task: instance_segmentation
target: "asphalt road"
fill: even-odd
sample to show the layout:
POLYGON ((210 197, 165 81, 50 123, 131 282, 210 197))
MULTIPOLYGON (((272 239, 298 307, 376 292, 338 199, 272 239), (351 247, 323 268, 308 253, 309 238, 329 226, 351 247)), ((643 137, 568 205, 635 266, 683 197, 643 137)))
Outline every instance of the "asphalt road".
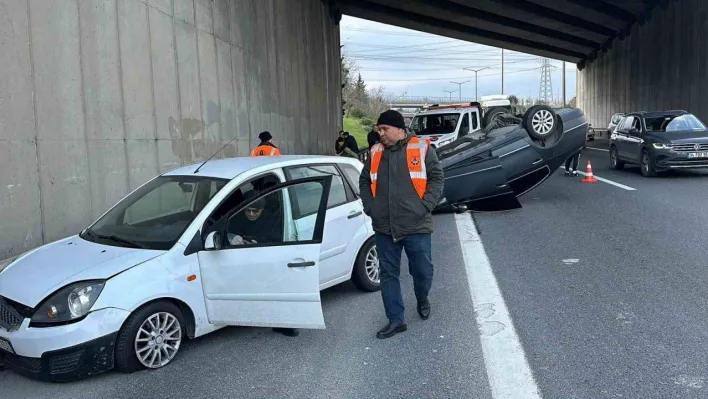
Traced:
POLYGON ((475 214, 477 227, 540 390, 546 398, 708 398, 708 323, 708 237, 705 233, 708 217, 705 205, 708 194, 708 172, 681 172, 658 178, 643 178, 636 167, 621 171, 609 170, 607 152, 587 149, 581 156, 580 169, 585 172, 587 161, 591 160, 594 174, 635 189, 631 192, 606 183, 582 184, 580 178, 562 177, 562 170, 537 189, 522 197, 523 210, 490 214, 475 214))
POLYGON ((362 293, 348 283, 323 291, 322 298, 327 330, 301 330, 301 336, 294 338, 286 337, 266 329, 242 328, 227 328, 186 343, 178 357, 169 367, 152 372, 141 372, 129 375, 112 372, 82 381, 62 384, 45 384, 26 379, 9 372, 0 372, 0 398, 93 398, 309 398, 491 398, 482 352, 453 215, 443 215, 436 218, 438 232, 434 237, 435 286, 431 293, 432 315, 427 321, 421 320, 416 312, 411 277, 402 272, 409 330, 387 340, 377 340, 375 334, 386 322, 379 293, 362 293))
MULTIPOLYGON (((523 210, 473 215, 482 242, 532 372, 543 398, 708 398, 708 298, 708 238, 704 232, 708 217, 704 204, 708 195, 708 172, 683 172, 652 179, 643 178, 636 167, 621 171, 608 170, 607 152, 588 149, 581 156, 580 171, 590 158, 595 175, 635 190, 629 190, 606 183, 582 184, 579 178, 563 177, 562 170, 521 199, 523 210)), ((113 372, 83 381, 54 385, 35 382, 8 372, 0 372, 0 398, 179 398, 492 398, 454 215, 436 215, 437 231, 433 239, 436 274, 432 294, 433 316, 422 322, 415 312, 410 276, 403 278, 410 330, 386 341, 376 340, 375 333, 385 322, 379 293, 363 294, 347 283, 322 292, 327 330, 303 330, 299 338, 288 338, 263 329, 229 328, 187 343, 174 363, 162 370, 125 375, 113 372)), ((513 372, 503 376, 514 381, 513 372)), ((602 141, 590 145, 603 148, 602 141)))

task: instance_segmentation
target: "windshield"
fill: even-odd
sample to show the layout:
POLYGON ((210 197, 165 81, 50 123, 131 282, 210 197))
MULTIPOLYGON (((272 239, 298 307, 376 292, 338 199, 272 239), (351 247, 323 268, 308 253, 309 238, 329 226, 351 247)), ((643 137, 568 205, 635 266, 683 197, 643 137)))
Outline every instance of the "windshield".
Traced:
POLYGON ((646 129, 649 132, 667 132, 693 130, 705 130, 706 127, 698 118, 691 114, 686 114, 684 115, 671 115, 658 117, 648 118, 645 119, 646 129))
POLYGON ((427 115, 423 114, 415 116, 411 124, 411 129, 418 135, 446 134, 455 132, 456 130, 458 120, 461 118, 461 113, 457 112, 458 113, 434 114, 427 115))
POLYGON ((91 241, 109 245, 160 250, 169 250, 208 202, 229 181, 224 179, 189 176, 160 176, 140 188, 125 198, 96 222, 92 227, 81 234, 81 238, 91 241))

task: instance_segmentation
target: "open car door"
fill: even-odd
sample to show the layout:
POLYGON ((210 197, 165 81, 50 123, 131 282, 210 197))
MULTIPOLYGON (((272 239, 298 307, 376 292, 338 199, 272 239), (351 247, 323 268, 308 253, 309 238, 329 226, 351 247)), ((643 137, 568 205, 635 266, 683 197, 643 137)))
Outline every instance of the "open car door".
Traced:
POLYGON ((327 200, 331 184, 331 176, 319 176, 310 178, 294 180, 268 188, 253 200, 243 204, 226 216, 219 224, 220 228, 206 237, 204 250, 198 253, 202 284, 209 322, 215 324, 268 327, 325 328, 320 300, 319 281, 319 258, 324 228, 327 200), (298 232, 292 209, 292 203, 311 203, 317 211, 313 229, 298 232))

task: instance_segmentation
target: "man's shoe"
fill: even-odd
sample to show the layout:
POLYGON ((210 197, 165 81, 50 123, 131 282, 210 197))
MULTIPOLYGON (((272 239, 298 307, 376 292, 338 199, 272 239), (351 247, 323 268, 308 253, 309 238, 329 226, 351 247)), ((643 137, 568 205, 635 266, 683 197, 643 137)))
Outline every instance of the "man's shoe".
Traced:
POLYGON ((429 318, 431 310, 430 302, 429 301, 425 301, 423 302, 419 302, 417 306, 417 309, 418 313, 423 320, 427 320, 429 318))
POLYGON ((292 328, 273 328, 273 332, 277 332, 289 337, 296 337, 300 335, 300 333, 298 329, 292 328))
POLYGON ((398 322, 400 323, 390 323, 377 333, 377 339, 384 339, 389 338, 398 333, 403 332, 407 330, 407 324, 398 322))

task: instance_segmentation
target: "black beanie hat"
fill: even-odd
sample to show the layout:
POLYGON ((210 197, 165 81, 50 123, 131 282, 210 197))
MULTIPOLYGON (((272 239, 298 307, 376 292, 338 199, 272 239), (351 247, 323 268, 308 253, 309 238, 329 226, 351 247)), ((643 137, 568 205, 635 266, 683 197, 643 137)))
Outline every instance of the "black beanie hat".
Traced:
POLYGON ((272 139, 273 137, 268 131, 264 131, 260 133, 258 137, 262 142, 266 142, 272 139))
POLYGON ((401 113, 397 111, 393 110, 389 110, 380 114, 376 124, 379 125, 387 125, 392 126, 397 128, 406 129, 405 121, 401 113))

